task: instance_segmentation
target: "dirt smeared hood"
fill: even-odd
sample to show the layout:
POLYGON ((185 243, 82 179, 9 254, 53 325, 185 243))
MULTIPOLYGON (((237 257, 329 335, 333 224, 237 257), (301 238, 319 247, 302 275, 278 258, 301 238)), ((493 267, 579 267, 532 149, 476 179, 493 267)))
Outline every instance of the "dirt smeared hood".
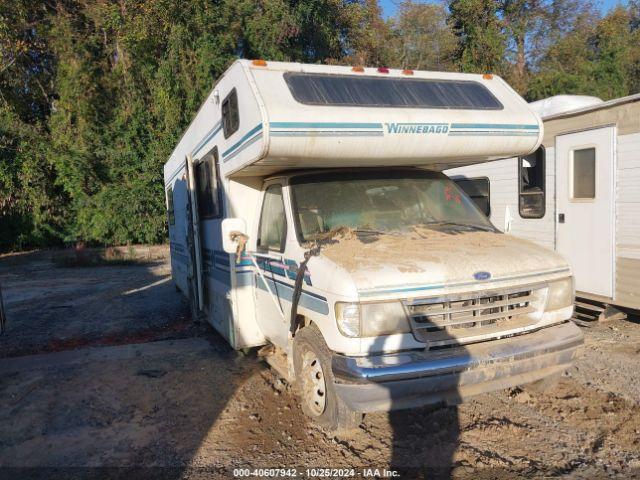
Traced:
POLYGON ((532 274, 567 267, 567 263, 561 256, 532 242, 501 233, 481 231, 453 231, 449 232, 427 229, 416 230, 403 235, 356 235, 352 233, 340 235, 322 249, 322 255, 347 271, 355 283, 358 290, 366 290, 386 286, 403 286, 416 283, 441 285, 478 280, 486 271, 493 280, 521 275, 532 274))

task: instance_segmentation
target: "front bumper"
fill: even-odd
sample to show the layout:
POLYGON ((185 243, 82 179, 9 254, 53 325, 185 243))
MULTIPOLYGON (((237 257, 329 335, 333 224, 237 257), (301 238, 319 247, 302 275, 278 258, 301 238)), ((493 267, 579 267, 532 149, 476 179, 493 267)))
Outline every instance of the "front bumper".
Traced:
POLYGON ((358 357, 349 357, 336 354, 331 361, 337 394, 353 410, 361 412, 384 411, 416 407, 431 404, 458 404, 468 397, 482 393, 536 381, 569 368, 577 353, 578 348, 583 342, 583 334, 572 321, 519 336, 432 351, 414 351, 358 357))

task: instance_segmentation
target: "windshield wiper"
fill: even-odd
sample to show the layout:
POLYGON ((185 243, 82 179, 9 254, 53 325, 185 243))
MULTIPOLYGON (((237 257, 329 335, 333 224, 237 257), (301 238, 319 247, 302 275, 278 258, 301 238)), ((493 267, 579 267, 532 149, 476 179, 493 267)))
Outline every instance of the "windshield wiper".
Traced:
POLYGON ((483 231, 489 231, 493 232, 495 228, 475 224, 471 224, 458 222, 448 221, 437 221, 435 222, 428 222, 423 224, 428 226, 437 225, 445 225, 456 226, 460 227, 477 229, 483 231))
POLYGON ((389 232, 372 229, 367 229, 355 228, 351 230, 357 234, 361 234, 382 235, 393 235, 393 233, 389 232))

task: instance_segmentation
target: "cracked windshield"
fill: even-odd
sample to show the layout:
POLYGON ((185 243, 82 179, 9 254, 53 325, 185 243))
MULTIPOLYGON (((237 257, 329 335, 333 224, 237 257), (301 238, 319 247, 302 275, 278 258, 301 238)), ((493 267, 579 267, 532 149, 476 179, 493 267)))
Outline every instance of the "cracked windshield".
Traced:
POLYGON ((299 239, 303 242, 318 240, 330 232, 346 228, 362 234, 402 234, 417 228, 429 228, 446 231, 467 231, 480 230, 493 231, 494 227, 467 196, 444 174, 409 170, 397 172, 352 172, 304 175, 292 179, 291 186, 299 239))

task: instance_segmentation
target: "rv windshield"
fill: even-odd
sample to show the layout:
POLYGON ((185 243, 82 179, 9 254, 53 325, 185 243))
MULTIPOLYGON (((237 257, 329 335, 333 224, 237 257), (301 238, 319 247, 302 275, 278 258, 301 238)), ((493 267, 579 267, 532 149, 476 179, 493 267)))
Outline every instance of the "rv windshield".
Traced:
POLYGON ((335 229, 346 227, 365 234, 370 233, 400 234, 416 227, 425 227, 437 229, 478 230, 494 231, 495 229, 474 203, 445 174, 417 170, 370 171, 349 171, 302 175, 291 178, 291 186, 297 234, 300 242, 314 241, 335 229))

